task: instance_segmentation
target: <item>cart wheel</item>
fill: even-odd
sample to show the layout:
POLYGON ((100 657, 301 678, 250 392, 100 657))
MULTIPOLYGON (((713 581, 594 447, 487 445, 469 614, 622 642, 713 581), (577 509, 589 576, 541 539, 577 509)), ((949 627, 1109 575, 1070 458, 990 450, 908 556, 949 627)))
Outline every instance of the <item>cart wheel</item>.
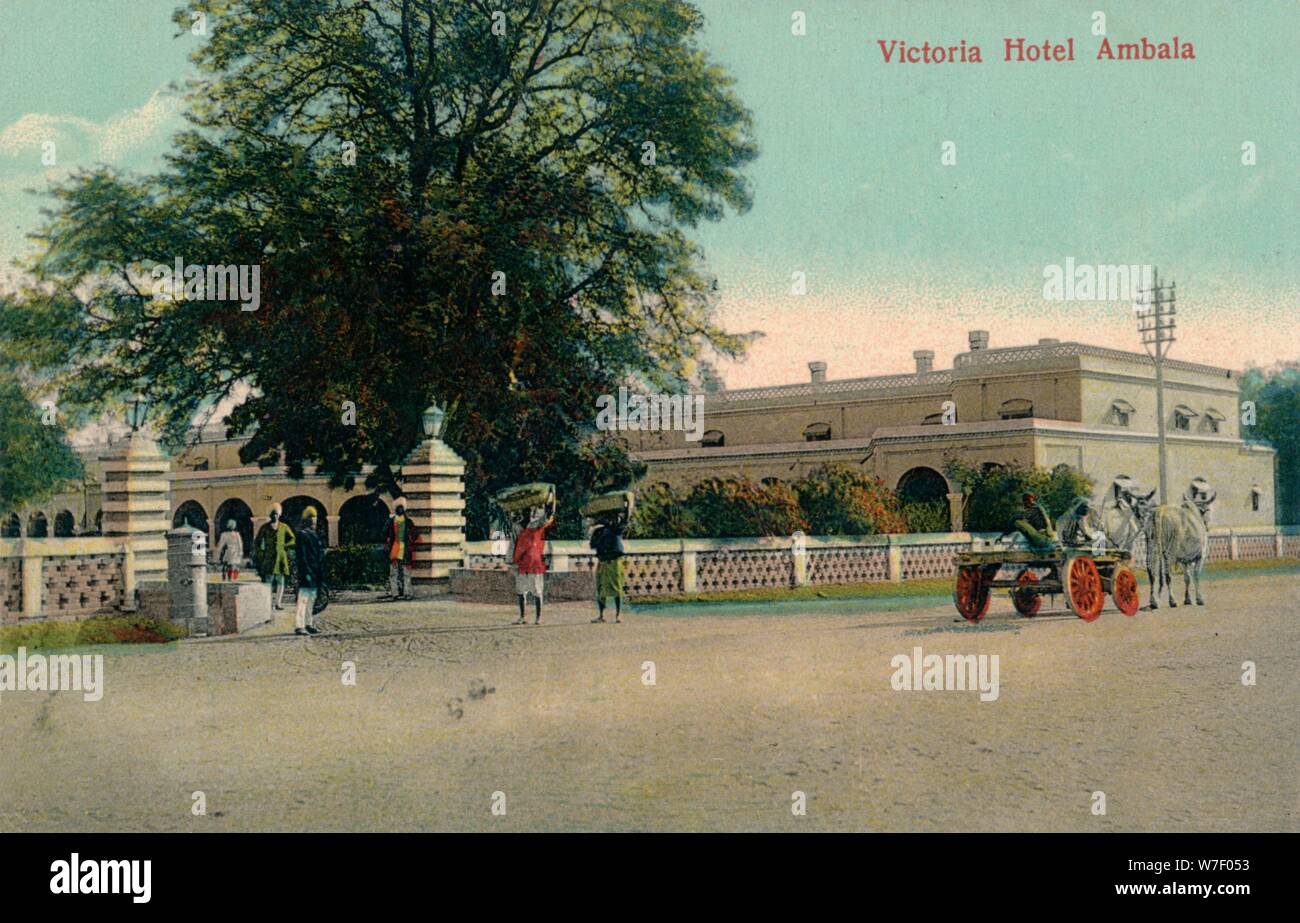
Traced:
POLYGON ((1011 594, 1013 605, 1020 614, 1025 617, 1034 617, 1039 611, 1042 604, 1042 598, 1040 594, 1034 591, 1032 587, 1040 582, 1035 573, 1029 570, 1024 570, 1017 579, 1017 587, 1011 594))
POLYGON ((988 609, 990 600, 990 591, 979 566, 962 566, 958 570, 954 595, 954 602, 960 614, 969 621, 978 622, 984 617, 988 609))
POLYGON ((1067 599, 1078 617, 1086 621, 1093 621, 1099 616, 1104 602, 1104 591, 1101 578, 1095 563, 1087 557, 1076 557, 1069 563, 1066 590, 1067 599))
POLYGON ((1112 597, 1118 609, 1126 616, 1134 616, 1139 609, 1140 603, 1137 579, 1131 570, 1121 565, 1117 565, 1112 576, 1112 597))

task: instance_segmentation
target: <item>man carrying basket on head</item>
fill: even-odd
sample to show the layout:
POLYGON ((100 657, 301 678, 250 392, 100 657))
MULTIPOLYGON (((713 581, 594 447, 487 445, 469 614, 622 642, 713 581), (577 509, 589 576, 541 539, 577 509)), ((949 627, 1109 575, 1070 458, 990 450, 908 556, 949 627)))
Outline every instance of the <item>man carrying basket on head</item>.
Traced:
POLYGON ((518 522, 527 524, 516 533, 511 556, 515 571, 516 593, 518 597, 519 615, 516 625, 526 623, 526 603, 529 596, 533 596, 535 609, 534 625, 540 624, 544 592, 544 579, 546 568, 544 556, 547 535, 555 525, 556 500, 553 493, 545 505, 520 514, 518 522))
POLYGON ((630 521, 634 495, 627 493, 608 494, 594 500, 582 510, 597 523, 589 538, 589 545, 596 552, 595 595, 598 612, 592 623, 605 623, 606 600, 612 597, 615 609, 613 623, 621 623, 621 609, 624 593, 625 569, 623 535, 630 521), (617 502, 617 507, 609 508, 617 502))

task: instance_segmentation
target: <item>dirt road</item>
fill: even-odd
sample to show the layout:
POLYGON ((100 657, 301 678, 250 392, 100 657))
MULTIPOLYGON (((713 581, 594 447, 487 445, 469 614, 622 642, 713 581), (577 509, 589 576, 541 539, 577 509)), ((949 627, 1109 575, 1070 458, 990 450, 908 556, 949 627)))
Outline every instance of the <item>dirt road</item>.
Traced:
POLYGON ((1300 621, 1294 572, 1218 579, 1206 584, 1210 606, 1122 616, 1111 607, 1091 625, 1058 613, 1022 621, 1001 598, 981 627, 960 624, 950 604, 935 600, 841 601, 632 612, 625 625, 591 625, 588 606, 551 606, 544 626, 513 627, 502 608, 433 602, 336 607, 325 613, 331 635, 307 640, 280 633, 108 655, 103 700, 86 703, 78 693, 13 692, 0 696, 0 830, 1300 830, 1300 621), (925 654, 997 654, 999 689, 992 702, 973 691, 895 691, 891 660, 920 646, 925 654), (1256 685, 1242 685, 1244 661, 1257 665, 1256 685), (794 792, 805 793, 807 815, 792 814, 794 792), (194 792, 204 793, 206 815, 193 814, 194 792), (355 686, 342 682, 347 662, 355 665, 355 686), (1105 814, 1093 814, 1097 791, 1105 793, 1105 814))

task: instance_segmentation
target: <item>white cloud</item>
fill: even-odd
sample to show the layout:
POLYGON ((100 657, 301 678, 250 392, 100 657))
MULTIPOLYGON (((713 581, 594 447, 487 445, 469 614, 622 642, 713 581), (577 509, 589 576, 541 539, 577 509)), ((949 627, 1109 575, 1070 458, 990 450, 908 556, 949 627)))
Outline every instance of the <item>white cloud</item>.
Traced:
POLYGON ((92 160, 117 160, 137 148, 176 128, 179 119, 180 101, 174 94, 160 89, 155 91, 143 105, 123 111, 102 122, 96 122, 78 116, 43 113, 26 113, 0 131, 0 153, 14 158, 40 153, 45 142, 52 140, 61 151, 67 145, 70 154, 92 160))
POLYGON ((0 223, 0 291, 12 290, 19 277, 10 266, 11 260, 31 250, 25 235, 40 224, 39 209, 49 202, 29 194, 29 190, 44 190, 52 183, 63 180, 77 168, 101 161, 127 168, 147 168, 147 162, 167 148, 169 136, 182 126, 181 101, 172 91, 159 88, 141 106, 125 109, 101 122, 67 114, 27 113, 0 129, 0 212, 5 220, 0 223), (42 164, 43 145, 49 140, 55 143, 56 164, 42 164))

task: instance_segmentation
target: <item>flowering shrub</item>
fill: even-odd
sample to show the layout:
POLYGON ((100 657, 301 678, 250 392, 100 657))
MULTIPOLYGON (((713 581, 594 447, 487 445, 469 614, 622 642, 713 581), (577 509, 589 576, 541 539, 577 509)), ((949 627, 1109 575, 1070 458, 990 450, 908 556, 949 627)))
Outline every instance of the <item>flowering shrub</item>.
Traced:
POLYGON ((685 503, 685 498, 667 484, 655 484, 638 491, 633 523, 629 534, 641 538, 679 538, 692 537, 696 534, 694 518, 685 503))
POLYGON ((740 537, 786 535, 807 528, 795 492, 779 481, 756 483, 747 479, 740 480, 713 478, 695 485, 685 501, 694 521, 694 537, 740 537))
POLYGON ((981 468, 958 462, 949 465, 947 471, 950 478, 962 485, 966 496, 965 509, 966 528, 971 531, 996 532, 1011 530, 1015 521, 1023 517, 1022 497, 1025 492, 1034 493, 1053 521, 1068 509, 1075 497, 1092 495, 1093 483, 1088 477, 1063 464, 1051 469, 1013 465, 1001 465, 981 468))
POLYGON ((811 533, 817 535, 859 535, 906 532, 907 524, 901 513, 898 498, 881 480, 861 473, 843 465, 825 465, 795 483, 794 488, 811 533))
POLYGON ((843 466, 825 466, 790 485, 774 479, 760 483, 747 479, 708 479, 684 493, 662 484, 643 489, 638 495, 633 535, 646 538, 789 536, 797 530, 819 535, 854 535, 906 531, 907 525, 896 496, 880 481, 843 466))

